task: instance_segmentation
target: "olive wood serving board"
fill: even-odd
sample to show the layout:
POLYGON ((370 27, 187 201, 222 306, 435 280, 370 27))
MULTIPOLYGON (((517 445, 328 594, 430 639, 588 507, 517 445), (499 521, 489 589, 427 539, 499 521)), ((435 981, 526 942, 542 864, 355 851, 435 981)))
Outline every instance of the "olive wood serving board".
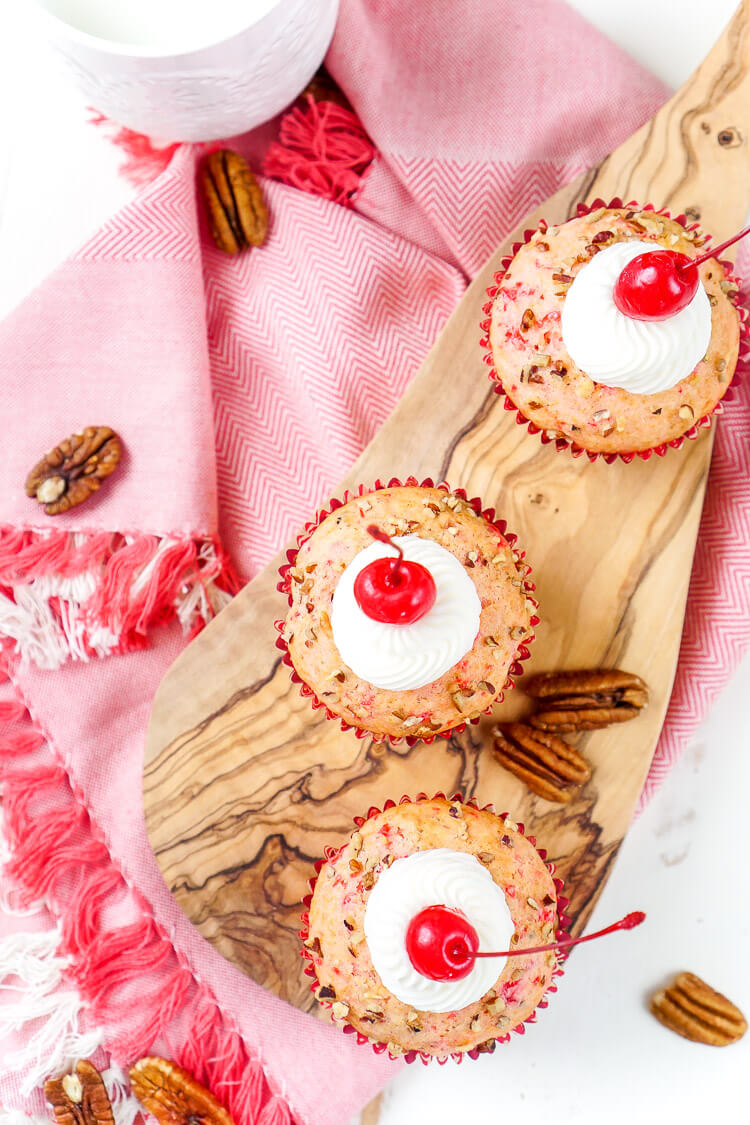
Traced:
POLYGON ((570 804, 561 807, 537 798, 494 761, 490 748, 492 721, 523 713, 528 704, 519 688, 487 719, 446 741, 389 746, 358 738, 310 707, 280 661, 273 621, 286 613, 286 599, 276 591, 281 554, 196 638, 172 666, 156 694, 146 744, 143 800, 149 837, 166 882, 190 920, 216 948, 255 980, 306 1011, 315 1005, 298 951, 299 906, 317 857, 351 831, 353 816, 407 793, 457 791, 509 811, 537 836, 564 877, 575 932, 581 930, 612 867, 648 770, 668 703, 678 656, 690 573, 712 448, 713 428, 663 457, 609 465, 559 453, 517 424, 489 382, 478 341, 484 294, 505 252, 543 217, 555 224, 575 214, 577 202, 619 196, 694 216, 719 242, 741 228, 750 202, 750 0, 746 0, 702 66, 656 116, 601 163, 532 212, 493 255, 464 296, 400 403, 339 488, 395 477, 442 478, 495 506, 528 553, 542 614, 527 670, 616 665, 640 674, 651 687, 651 704, 636 720, 580 738, 594 771, 590 781, 570 804))

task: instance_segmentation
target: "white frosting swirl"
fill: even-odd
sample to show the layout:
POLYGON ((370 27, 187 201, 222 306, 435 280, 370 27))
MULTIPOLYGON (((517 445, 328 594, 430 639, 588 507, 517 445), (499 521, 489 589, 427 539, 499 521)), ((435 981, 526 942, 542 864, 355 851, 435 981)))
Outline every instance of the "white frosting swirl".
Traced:
POLYGON ((711 335, 711 309, 707 293, 701 283, 689 304, 676 314, 662 321, 639 321, 625 315, 615 305, 613 291, 620 272, 637 255, 660 248, 657 243, 638 240, 629 240, 606 247, 579 271, 565 297, 561 319, 562 336, 566 349, 579 368, 598 383, 639 394, 654 394, 671 388, 690 374, 707 351, 711 335))
POLYGON ((422 618, 411 624, 392 624, 373 620, 361 610, 354 595, 354 581, 362 569, 378 557, 394 557, 392 549, 386 544, 375 541, 356 555, 341 576, 334 593, 331 614, 333 639, 343 660, 356 675, 380 689, 401 691, 422 687, 438 679, 471 649, 479 629, 481 603, 475 586, 456 556, 432 540, 410 535, 392 539, 403 549, 405 559, 420 563, 430 571, 436 586, 435 603, 422 618))
POLYGON ((470 973, 461 979, 442 982, 426 978, 412 966, 406 950, 406 932, 413 917, 428 906, 443 905, 463 913, 475 929, 479 939, 479 952, 508 949, 515 928, 502 890, 494 881, 488 870, 471 854, 448 849, 435 849, 417 852, 407 857, 398 859, 381 873, 369 896, 364 919, 364 929, 372 962, 383 984, 401 1001, 423 1011, 447 1012, 461 1009, 479 1000, 502 974, 507 958, 478 959, 470 973))

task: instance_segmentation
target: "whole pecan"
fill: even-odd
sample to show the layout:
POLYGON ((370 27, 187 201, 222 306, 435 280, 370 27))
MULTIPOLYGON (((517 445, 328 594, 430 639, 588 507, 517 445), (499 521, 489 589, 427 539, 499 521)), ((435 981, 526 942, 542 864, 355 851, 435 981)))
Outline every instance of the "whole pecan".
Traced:
POLYGON ((575 788, 585 783, 591 776, 590 767, 581 754, 564 740, 554 734, 542 732, 522 723, 508 723, 495 730, 494 754, 499 763, 525 783, 533 793, 551 802, 564 803, 570 800, 575 788))
POLYGON ((37 499, 43 506, 47 515, 55 515, 69 510, 85 501, 100 488, 102 481, 116 469, 122 457, 122 445, 119 436, 107 426, 92 426, 67 438, 43 457, 30 472, 25 483, 26 494, 37 499))
POLYGON ((186 1071, 170 1061, 157 1057, 145 1057, 138 1061, 130 1070, 129 1074, 133 1093, 146 1110, 154 1116, 161 1125, 233 1125, 233 1120, 227 1111, 206 1088, 199 1083, 186 1071))
POLYGON ((113 1111, 104 1083, 97 1069, 87 1060, 81 1060, 76 1064, 74 1072, 44 1082, 44 1093, 52 1108, 56 1122, 60 1125, 114 1125, 113 1111))
POLYGON ((212 237, 219 249, 232 256, 248 246, 260 246, 265 239, 268 226, 268 215, 259 184, 245 160, 238 154, 227 149, 221 149, 210 154, 203 163, 200 172, 200 184, 207 208, 212 237))
POLYGON ((532 725, 541 730, 556 732, 570 732, 596 729, 634 718, 647 703, 649 697, 647 685, 638 676, 616 669, 602 669, 539 674, 533 677, 524 685, 526 692, 539 701, 540 708, 529 720, 532 725))
POLYGON ((315 102, 331 102, 351 110, 351 105, 343 92, 325 68, 320 67, 303 91, 299 98, 312 97, 315 102))
POLYGON ((651 1011, 666 1027, 688 1039, 714 1046, 723 1046, 738 1041, 747 1031, 747 1022, 741 1011, 722 994, 711 988, 700 978, 691 973, 684 972, 678 975, 671 986, 656 993, 651 1000, 651 1011))

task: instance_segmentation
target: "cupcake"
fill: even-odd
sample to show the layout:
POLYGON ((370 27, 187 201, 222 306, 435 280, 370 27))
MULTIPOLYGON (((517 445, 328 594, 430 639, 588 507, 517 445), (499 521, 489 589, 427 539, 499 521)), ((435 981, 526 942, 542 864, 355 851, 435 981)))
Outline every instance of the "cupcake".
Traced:
POLYGON ((559 955, 552 951, 477 959, 472 953, 520 950, 556 941, 559 911, 568 901, 557 897, 562 886, 521 826, 487 808, 439 795, 372 809, 347 842, 319 865, 301 937, 315 994, 335 1022, 393 1056, 429 1059, 490 1051, 513 1030, 522 1032, 559 972, 559 955))
POLYGON ((728 389, 738 361, 741 319, 734 301, 738 288, 726 265, 713 258, 679 276, 693 278, 691 289, 659 305, 664 286, 707 242, 696 229, 664 213, 614 201, 557 226, 540 225, 516 251, 490 291, 489 319, 482 323, 492 374, 520 422, 562 447, 610 460, 663 452, 706 427, 728 389))
POLYGON ((290 551, 279 588, 288 595, 289 609, 285 621, 276 623, 281 635, 278 644, 315 706, 325 706, 328 716, 377 739, 430 739, 464 727, 501 699, 512 674, 519 674, 537 619, 528 579, 529 569, 501 522, 462 492, 409 479, 404 486, 396 482, 330 505, 300 539, 297 551, 290 551))

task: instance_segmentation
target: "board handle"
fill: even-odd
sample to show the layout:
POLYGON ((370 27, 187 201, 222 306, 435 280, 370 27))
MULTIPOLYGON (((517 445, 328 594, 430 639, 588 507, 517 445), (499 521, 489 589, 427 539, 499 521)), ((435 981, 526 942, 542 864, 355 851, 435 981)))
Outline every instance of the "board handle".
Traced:
POLYGON ((589 202, 598 197, 608 200, 615 197, 669 208, 673 214, 684 213, 691 222, 697 222, 719 242, 729 237, 743 224, 750 207, 750 0, 742 0, 734 15, 700 66, 648 123, 585 178, 570 213, 574 215, 577 202, 589 202))

